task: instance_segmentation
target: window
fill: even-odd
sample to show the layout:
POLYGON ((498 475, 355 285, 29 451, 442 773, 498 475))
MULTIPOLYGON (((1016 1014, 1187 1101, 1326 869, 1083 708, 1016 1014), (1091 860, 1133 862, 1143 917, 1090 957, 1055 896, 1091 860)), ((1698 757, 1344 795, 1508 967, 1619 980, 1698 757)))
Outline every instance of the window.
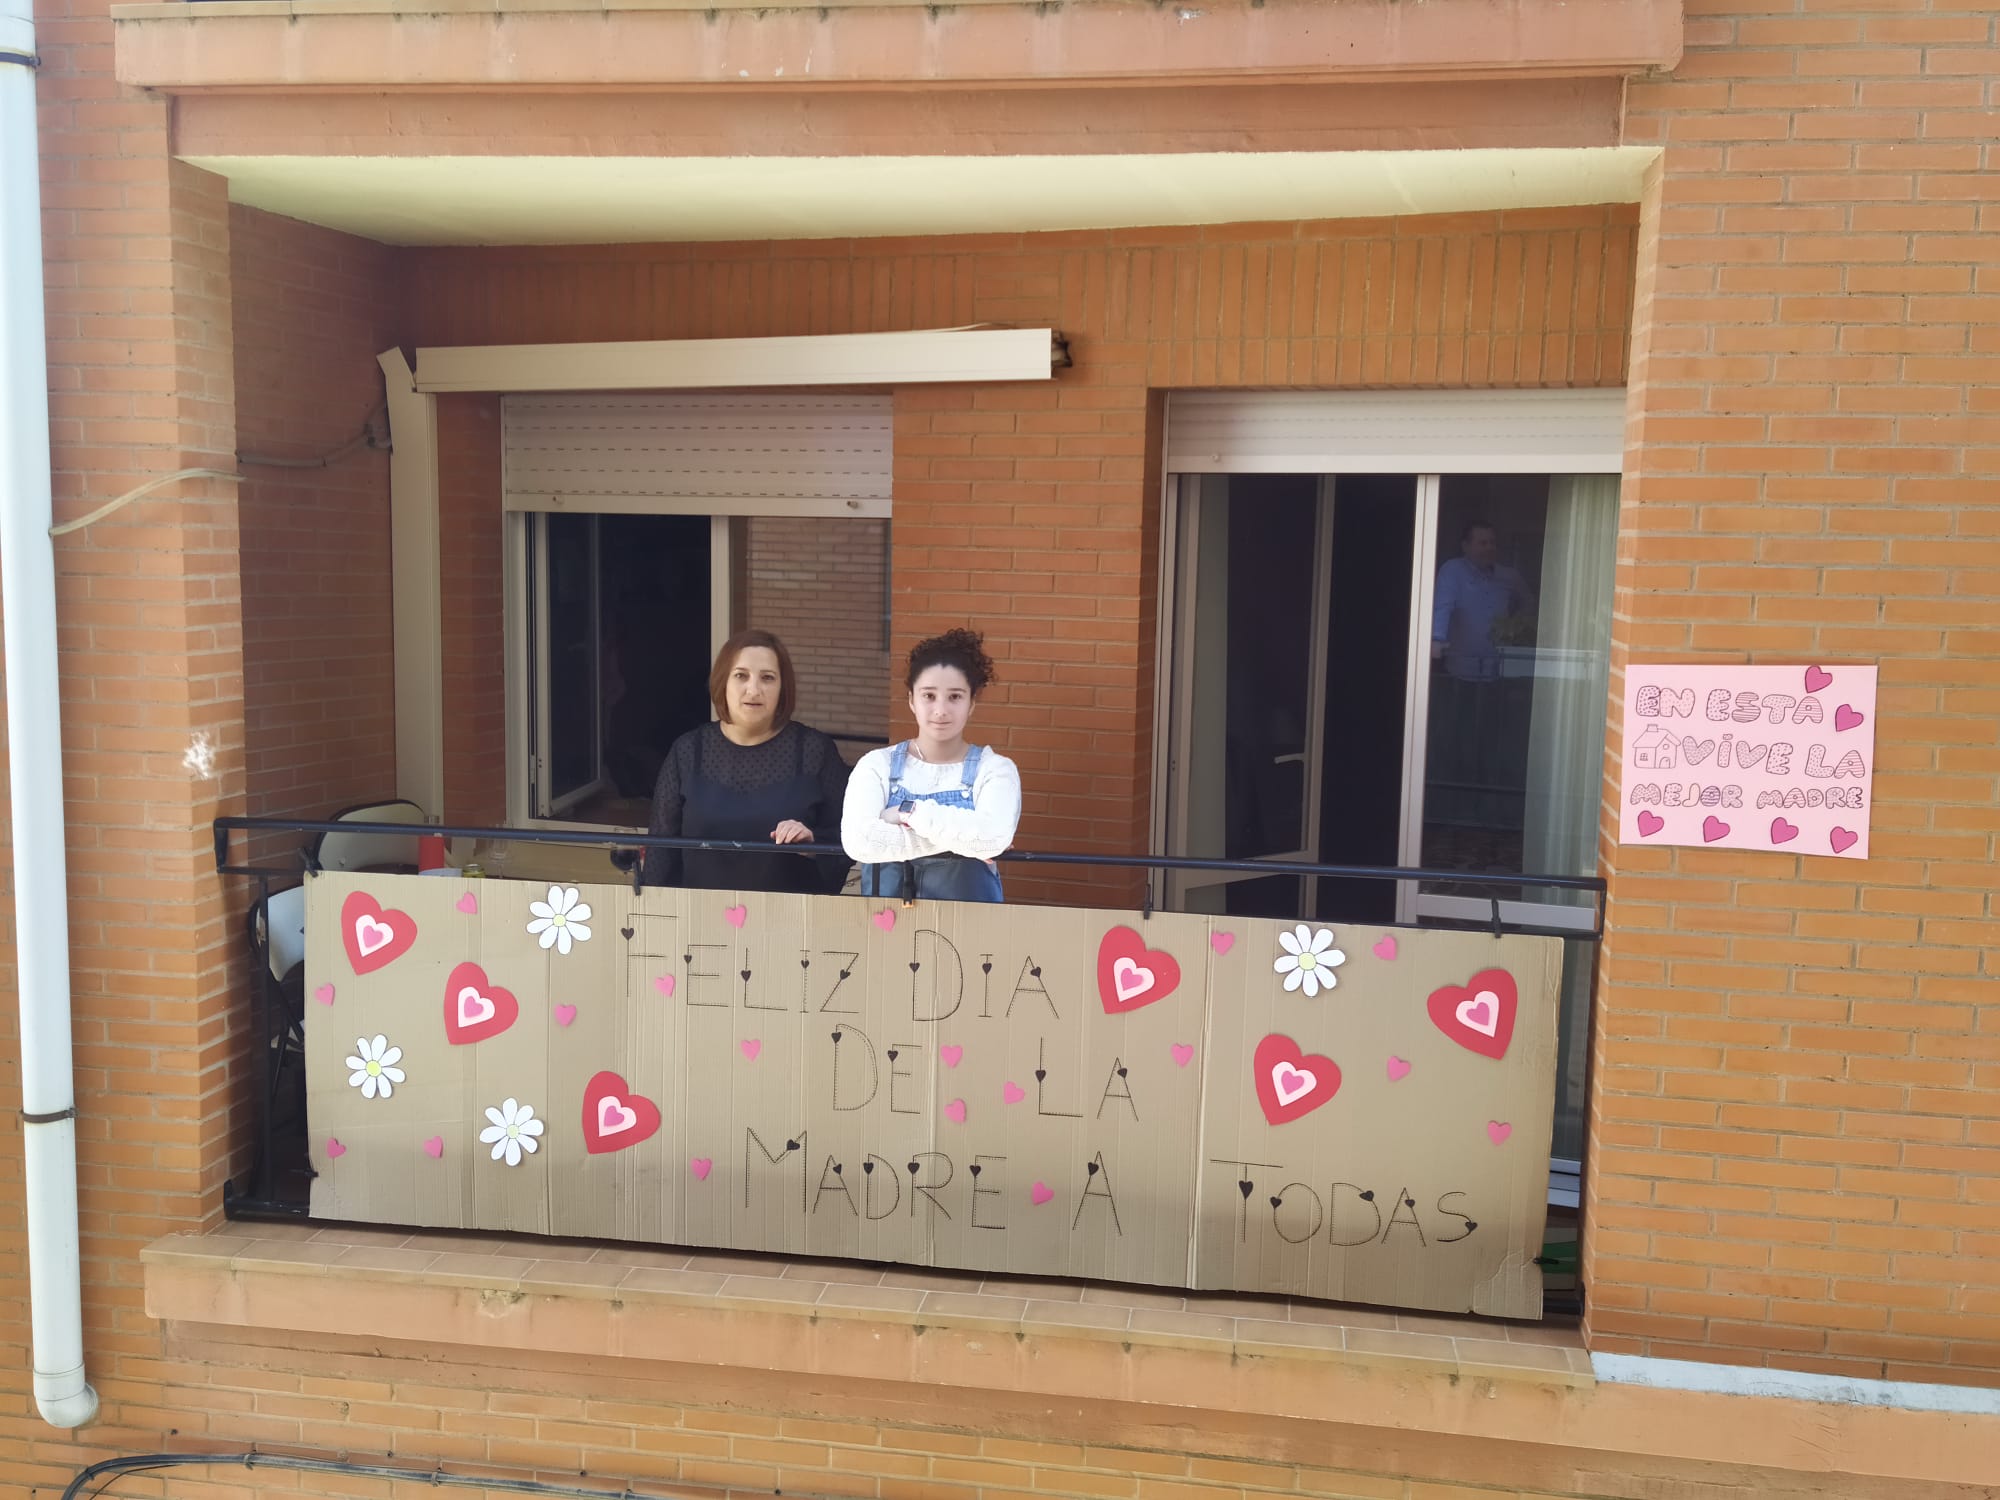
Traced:
POLYGON ((837 737, 851 760, 879 741, 888 703, 889 413, 885 396, 513 396, 505 403, 510 818, 644 828, 661 761, 675 738, 713 717, 706 684, 714 654, 733 631, 751 626, 772 630, 788 644, 799 678, 798 718, 837 737))
MULTIPOLYGON (((1169 511, 1165 528, 1158 833, 1167 854, 1264 861, 1270 872, 1171 872, 1162 901, 1172 909, 1357 923, 1487 920, 1497 899, 1507 919, 1588 934, 1593 910, 1587 895, 1498 884, 1481 876, 1593 874, 1602 783, 1623 392, 1245 393, 1176 397, 1168 421, 1169 511), (1462 879, 1397 883, 1285 873, 1287 863, 1422 867, 1464 874, 1462 879)), ((1581 1155, 1591 943, 1566 943, 1555 1145, 1557 1161, 1581 1155)))

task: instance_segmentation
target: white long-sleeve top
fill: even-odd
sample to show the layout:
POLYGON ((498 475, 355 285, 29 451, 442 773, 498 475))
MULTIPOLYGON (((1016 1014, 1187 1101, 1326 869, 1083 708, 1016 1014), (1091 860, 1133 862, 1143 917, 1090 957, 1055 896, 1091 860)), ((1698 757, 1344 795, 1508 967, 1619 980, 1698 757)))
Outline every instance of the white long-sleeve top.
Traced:
MULTIPOLYGON (((847 783, 841 824, 842 844, 849 856, 863 864, 896 863, 946 852, 989 861, 1010 847, 1020 818, 1021 794, 1018 769, 1012 761, 988 747, 983 750, 969 808, 945 806, 933 801, 915 801, 906 825, 886 821, 892 747, 870 751, 855 766, 847 783)), ((946 791, 963 786, 963 763, 936 765, 906 755, 902 783, 912 794, 946 791)))

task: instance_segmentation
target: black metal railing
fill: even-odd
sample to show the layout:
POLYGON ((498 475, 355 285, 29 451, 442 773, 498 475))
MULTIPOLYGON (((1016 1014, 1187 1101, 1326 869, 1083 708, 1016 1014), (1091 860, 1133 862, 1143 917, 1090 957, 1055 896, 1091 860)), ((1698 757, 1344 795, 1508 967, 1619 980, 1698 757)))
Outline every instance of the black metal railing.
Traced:
MULTIPOLYGON (((414 841, 421 836, 604 849, 611 864, 638 888, 642 852, 648 848, 844 856, 841 846, 810 843, 775 846, 766 841, 734 841, 635 834, 613 830, 490 827, 466 824, 418 824, 230 816, 213 821, 214 854, 218 874, 255 880, 254 930, 271 941, 270 900, 275 882, 287 884, 319 867, 313 844, 298 848, 282 863, 231 863, 234 833, 262 834, 387 836, 414 841)), ((1166 871, 1469 884, 1519 891, 1545 890, 1586 894, 1593 898, 1590 928, 1512 920, 1502 912, 1501 898, 1484 891, 1478 898, 1490 904, 1488 919, 1436 925, 1594 941, 1603 937, 1606 883, 1597 877, 1499 874, 1420 868, 1154 855, 1112 855, 1016 850, 998 856, 1006 864, 1148 871, 1143 913, 1155 911, 1154 882, 1166 871)), ((305 1203, 280 1194, 275 1117, 289 1052, 303 1040, 303 993, 296 1008, 287 1003, 266 952, 253 946, 260 1003, 257 1158, 247 1189, 225 1184, 225 1204, 232 1217, 304 1217, 305 1203)))

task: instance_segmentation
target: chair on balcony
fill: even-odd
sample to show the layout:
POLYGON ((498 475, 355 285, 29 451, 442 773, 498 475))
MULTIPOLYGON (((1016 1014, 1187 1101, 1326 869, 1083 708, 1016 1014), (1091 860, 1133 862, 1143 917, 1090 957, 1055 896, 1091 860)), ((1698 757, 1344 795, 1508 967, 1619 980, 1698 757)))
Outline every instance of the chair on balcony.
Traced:
POLYGON ((349 807, 333 814, 329 821, 343 822, 412 825, 411 835, 346 833, 323 833, 315 838, 306 851, 309 866, 323 870, 416 870, 419 864, 417 838, 429 820, 423 808, 406 798, 349 807))

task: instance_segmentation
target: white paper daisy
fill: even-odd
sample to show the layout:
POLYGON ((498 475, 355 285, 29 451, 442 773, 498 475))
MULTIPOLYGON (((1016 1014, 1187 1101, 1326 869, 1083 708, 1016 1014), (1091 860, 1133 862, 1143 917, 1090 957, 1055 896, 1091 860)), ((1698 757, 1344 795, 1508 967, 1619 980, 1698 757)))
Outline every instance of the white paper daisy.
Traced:
POLYGON ((1302 923, 1292 931, 1279 933, 1279 943, 1285 951, 1274 961, 1274 971, 1285 976, 1284 987, 1287 992, 1302 990, 1309 999, 1322 990, 1332 990, 1337 982, 1334 970, 1345 961, 1344 951, 1333 947, 1334 935, 1331 929, 1314 930, 1302 923))
POLYGON ((552 884, 546 901, 531 902, 530 907, 533 918, 526 926, 527 933, 539 936, 539 945, 544 951, 554 946, 561 955, 569 955, 574 943, 589 940, 592 931, 586 923, 592 914, 592 908, 579 900, 579 890, 552 884))
POLYGON ((347 1057, 346 1062, 351 1070, 349 1085, 361 1089, 364 1099, 389 1098, 393 1092, 393 1085, 404 1083, 406 1073, 396 1065, 403 1055, 401 1048, 390 1045, 385 1036, 378 1034, 373 1039, 357 1038, 356 1055, 347 1057))
POLYGON ((492 1123, 479 1134, 480 1143, 492 1145, 491 1158, 496 1161, 504 1159, 509 1167, 519 1166, 524 1152, 530 1154, 538 1150, 538 1139, 544 1132, 544 1122, 534 1116, 534 1108, 509 1097, 498 1108, 488 1107, 484 1114, 492 1123))

